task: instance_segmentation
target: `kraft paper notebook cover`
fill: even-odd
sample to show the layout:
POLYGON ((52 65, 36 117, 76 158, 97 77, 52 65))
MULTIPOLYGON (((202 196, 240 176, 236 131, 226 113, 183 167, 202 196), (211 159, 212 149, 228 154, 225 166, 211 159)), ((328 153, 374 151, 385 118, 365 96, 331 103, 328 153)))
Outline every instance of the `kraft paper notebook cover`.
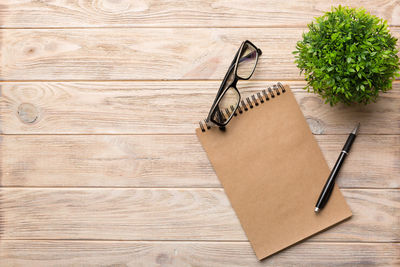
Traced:
POLYGON ((322 153, 304 118, 302 113, 289 87, 285 86, 285 91, 274 86, 275 90, 263 95, 258 94, 248 99, 253 107, 241 105, 242 113, 232 118, 225 131, 221 131, 217 127, 205 128, 203 123, 200 128, 196 129, 196 133, 222 185, 259 260, 269 256, 289 246, 337 223, 351 216, 351 212, 343 196, 336 185, 327 206, 318 215, 314 211, 316 202, 330 172, 322 153))

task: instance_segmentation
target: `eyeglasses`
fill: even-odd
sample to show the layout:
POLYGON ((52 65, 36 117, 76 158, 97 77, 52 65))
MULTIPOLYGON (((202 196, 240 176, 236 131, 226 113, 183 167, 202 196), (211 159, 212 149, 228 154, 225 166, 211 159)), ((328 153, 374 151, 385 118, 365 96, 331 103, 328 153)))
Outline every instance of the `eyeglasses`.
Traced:
POLYGON ((241 96, 236 86, 239 79, 240 80, 246 80, 250 79, 257 65, 258 58, 262 53, 262 51, 249 41, 247 40, 242 43, 233 60, 228 70, 218 91, 215 99, 206 120, 207 126, 211 122, 223 129, 229 123, 236 111, 241 100, 241 96))

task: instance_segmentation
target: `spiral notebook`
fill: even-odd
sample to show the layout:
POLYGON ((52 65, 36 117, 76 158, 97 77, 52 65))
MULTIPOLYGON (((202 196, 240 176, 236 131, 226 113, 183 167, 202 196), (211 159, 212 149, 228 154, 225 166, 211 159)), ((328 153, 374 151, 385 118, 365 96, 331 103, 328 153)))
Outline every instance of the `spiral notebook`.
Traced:
MULTIPOLYGON (((286 85, 279 89, 276 85, 271 89, 262 91, 242 101, 236 113, 224 131, 220 130, 216 127, 207 128, 205 124, 200 121, 200 127, 196 129, 196 133, 214 169, 259 260, 267 257, 339 222, 351 216, 351 212, 343 196, 336 185, 328 203, 321 213, 315 215, 314 210, 316 202, 330 171, 318 145, 307 124, 290 88, 286 85)), ((225 110, 228 114, 233 111, 225 110)))

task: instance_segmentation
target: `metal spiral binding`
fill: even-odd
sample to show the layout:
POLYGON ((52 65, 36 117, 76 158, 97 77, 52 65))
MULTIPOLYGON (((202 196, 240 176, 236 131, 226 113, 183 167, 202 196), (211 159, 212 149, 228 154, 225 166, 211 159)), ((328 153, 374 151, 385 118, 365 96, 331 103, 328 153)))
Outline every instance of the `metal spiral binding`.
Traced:
POLYGON ((279 82, 277 83, 278 85, 281 89, 282 93, 285 93, 286 91, 285 87, 279 82))
POLYGON ((227 118, 229 118, 231 114, 228 108, 226 108, 225 111, 227 115, 227 118))
MULTIPOLYGON (((246 102, 242 99, 239 104, 236 111, 234 106, 232 105, 224 110, 221 111, 221 116, 225 119, 229 118, 233 112, 233 116, 238 116, 238 114, 242 114, 250 109, 252 109, 256 106, 265 103, 270 100, 270 97, 274 99, 276 95, 277 96, 281 95, 281 93, 285 93, 286 91, 285 87, 279 82, 271 87, 269 87, 246 98, 246 102)), ((212 128, 207 123, 205 119, 199 122, 201 131, 204 132, 212 128)))
POLYGON ((238 109, 239 113, 242 114, 243 112, 239 104, 238 109))
POLYGON ((244 101, 245 100, 241 100, 242 108, 246 111, 248 111, 248 109, 244 101))
POLYGON ((257 92, 257 96, 261 103, 264 103, 264 100, 261 95, 260 92, 257 92))
POLYGON ((273 99, 275 96, 271 88, 269 87, 268 86, 268 91, 270 94, 273 99))
POLYGON ((247 102, 250 108, 253 108, 253 105, 249 97, 246 97, 247 102))
POLYGON ((280 93, 277 86, 275 85, 273 85, 273 89, 274 89, 277 95, 280 95, 280 93))
POLYGON ((234 112, 234 116, 237 116, 237 114, 235 110, 235 108, 232 104, 230 107, 232 112, 234 112))
POLYGON ((263 90, 262 91, 262 92, 268 102, 269 98, 268 95, 265 89, 263 90))
POLYGON ((259 104, 256 99, 255 95, 254 94, 251 96, 253 101, 256 106, 260 105, 259 104))

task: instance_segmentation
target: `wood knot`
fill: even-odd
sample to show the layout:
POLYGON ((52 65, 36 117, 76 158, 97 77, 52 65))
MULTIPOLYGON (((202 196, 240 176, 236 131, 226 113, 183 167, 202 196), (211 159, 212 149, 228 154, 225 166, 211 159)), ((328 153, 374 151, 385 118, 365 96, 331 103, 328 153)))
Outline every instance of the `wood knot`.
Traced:
POLYGON ((157 256, 156 261, 156 263, 160 265, 164 265, 173 263, 172 262, 172 259, 166 254, 165 253, 161 253, 157 256))
POLYGON ((31 124, 38 120, 39 113, 38 115, 38 109, 33 105, 29 103, 24 103, 18 106, 18 115, 20 120, 24 123, 31 124))
POLYGON ((313 134, 323 134, 325 129, 323 122, 318 119, 311 117, 307 116, 309 117, 306 117, 306 120, 313 134))
POLYGON ((319 97, 312 95, 308 95, 310 96, 305 96, 305 97, 301 99, 299 104, 303 109, 314 110, 321 108, 321 107, 323 104, 323 100, 319 97))
POLYGON ((26 55, 32 55, 36 52, 36 48, 34 47, 30 47, 25 50, 26 55))

